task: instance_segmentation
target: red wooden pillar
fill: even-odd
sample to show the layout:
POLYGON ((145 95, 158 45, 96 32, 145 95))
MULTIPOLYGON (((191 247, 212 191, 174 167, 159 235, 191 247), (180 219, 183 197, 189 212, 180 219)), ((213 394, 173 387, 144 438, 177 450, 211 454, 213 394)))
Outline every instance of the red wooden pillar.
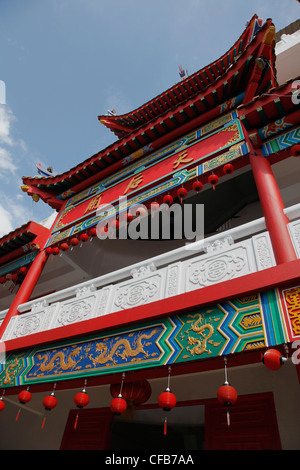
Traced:
POLYGON ((289 221, 287 217, 283 212, 284 206, 280 193, 269 162, 262 154, 260 149, 256 149, 250 153, 250 162, 255 180, 265 220, 267 229, 269 233, 277 265, 291 261, 296 260, 297 258, 288 229, 287 225, 289 221))
POLYGON ((7 326, 10 320, 14 315, 18 315, 18 306, 23 303, 27 302, 30 298, 31 295, 40 276, 45 265, 48 257, 44 250, 41 250, 36 257, 33 262, 12 303, 1 325, 0 330, 0 337, 1 339, 7 326))

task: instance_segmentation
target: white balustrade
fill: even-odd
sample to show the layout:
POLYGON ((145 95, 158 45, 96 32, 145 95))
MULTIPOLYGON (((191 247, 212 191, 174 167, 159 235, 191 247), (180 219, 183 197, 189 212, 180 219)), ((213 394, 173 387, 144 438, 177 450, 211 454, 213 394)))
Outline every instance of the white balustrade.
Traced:
MULTIPOLYGON (((274 266, 275 261, 269 235, 266 230, 264 217, 251 222, 186 245, 177 249, 79 284, 18 306, 19 315, 12 317, 2 339, 4 341, 72 324, 116 312, 121 312, 126 309, 139 306, 176 295, 209 286, 274 266)), ((290 220, 289 227, 292 240, 298 257, 300 257, 300 203, 284 210, 290 220)), ((0 313, 0 320, 4 318, 7 311, 0 313)))

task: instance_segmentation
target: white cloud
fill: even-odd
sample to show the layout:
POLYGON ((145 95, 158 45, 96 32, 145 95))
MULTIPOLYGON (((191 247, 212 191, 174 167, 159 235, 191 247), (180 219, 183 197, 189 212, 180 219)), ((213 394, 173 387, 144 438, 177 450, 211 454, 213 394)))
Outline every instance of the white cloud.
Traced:
POLYGON ((5 144, 10 146, 13 145, 13 141, 10 134, 11 123, 15 120, 15 118, 13 114, 6 105, 0 105, 0 145, 5 144))
POLYGON ((11 231, 13 230, 12 218, 9 212, 5 208, 0 205, 0 235, 1 237, 7 234, 11 231))
POLYGON ((29 211, 24 202, 20 200, 19 193, 20 184, 17 183, 18 173, 17 157, 15 156, 22 148, 23 152, 25 148, 25 142, 16 140, 13 136, 11 127, 16 118, 7 105, 0 105, 0 181, 1 185, 0 200, 0 235, 1 237, 24 224, 31 218, 29 211))

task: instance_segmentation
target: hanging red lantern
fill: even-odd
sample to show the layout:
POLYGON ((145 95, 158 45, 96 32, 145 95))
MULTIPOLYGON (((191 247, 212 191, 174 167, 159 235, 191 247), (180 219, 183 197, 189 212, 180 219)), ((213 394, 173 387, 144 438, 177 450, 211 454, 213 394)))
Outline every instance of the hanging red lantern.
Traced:
POLYGON ((44 398, 43 403, 44 408, 48 411, 50 411, 55 408, 57 404, 57 400, 54 394, 54 392, 52 392, 52 393, 44 398))
POLYGON ((227 422, 228 428, 230 425, 230 419, 229 408, 235 404, 237 400, 237 393, 235 389, 229 383, 227 377, 227 359, 228 358, 224 357, 225 371, 225 380, 224 384, 220 387, 219 388, 217 394, 217 398, 220 404, 225 407, 227 408, 227 422))
POLYGON ((110 408, 113 414, 117 415, 121 415, 122 414, 126 411, 127 407, 127 403, 125 399, 121 396, 123 395, 119 395, 118 397, 114 398, 113 399, 110 404, 110 408))
POLYGON ((2 276, 0 278, 0 282, 1 284, 5 284, 6 282, 6 277, 2 276))
MULTIPOLYGON (((50 395, 46 396, 43 401, 43 405, 45 409, 45 410, 50 411, 55 408, 57 404, 57 400, 55 396, 54 390, 53 390, 50 395)), ((43 428, 46 420, 46 417, 44 417, 42 425, 42 429, 43 428)), ((55 390, 55 385, 54 388, 55 390)))
POLYGON ((185 198, 187 195, 187 190, 183 187, 179 188, 177 191, 177 195, 180 199, 181 204, 184 197, 185 198))
POLYGON ((25 404, 29 402, 31 399, 32 398, 31 394, 28 390, 24 390, 19 393, 18 398, 21 404, 25 404))
POLYGON ((119 228, 119 221, 117 219, 113 219, 115 220, 112 220, 110 224, 109 224, 112 229, 114 230, 118 230, 119 228))
POLYGON ((56 256, 57 255, 60 253, 60 249, 58 247, 54 247, 52 250, 52 254, 56 256))
POLYGON ((139 217, 144 217, 147 213, 147 209, 144 207, 138 207, 136 211, 136 215, 139 217))
POLYGON ((203 187, 203 186, 202 182, 201 182, 197 180, 197 181, 194 182, 192 186, 192 189, 197 192, 201 191, 203 187))
POLYGON ((45 250, 45 252, 49 255, 53 253, 53 248, 51 247, 47 247, 45 250))
POLYGON ((4 410, 5 406, 5 402, 3 401, 3 397, 0 397, 0 412, 4 410))
POLYGON ((237 400, 237 393, 235 389, 230 384, 225 382, 222 386, 218 389, 217 396, 219 402, 222 406, 229 407, 235 404, 237 400))
MULTIPOLYGON (((140 380, 142 381, 129 382, 125 382, 122 387, 122 396, 126 401, 127 403, 131 403, 134 405, 141 404, 145 402, 150 398, 151 394, 151 386, 147 380, 140 380)), ((110 391, 111 395, 115 398, 119 395, 120 384, 112 384, 110 387, 110 391)))
POLYGON ((78 238, 74 237, 72 239, 71 237, 70 243, 72 247, 74 247, 78 245, 79 243, 79 242, 78 238))
POLYGON ((161 393, 158 400, 159 407, 163 409, 165 411, 169 411, 175 407, 176 405, 176 398, 174 394, 170 391, 167 389, 166 391, 161 393))
POLYGON ((129 212, 128 211, 126 218, 127 218, 127 222, 130 223, 133 219, 134 218, 132 214, 129 212))
MULTIPOLYGON (((163 409, 164 411, 168 412, 176 406, 176 398, 174 394, 170 391, 170 384, 171 366, 169 366, 168 369, 168 376, 167 387, 165 391, 166 392, 161 393, 158 400, 159 407, 163 409)), ((168 434, 167 433, 167 418, 165 415, 164 424, 164 435, 168 434)))
POLYGON ((292 145, 291 151, 291 155, 295 157, 300 157, 300 145, 298 144, 293 146, 292 145))
POLYGON ((19 269, 19 273, 24 276, 24 274, 25 276, 27 272, 27 268, 24 266, 19 269))
POLYGON ((89 401, 89 397, 85 389, 81 390, 83 391, 77 393, 74 398, 74 401, 75 405, 79 408, 83 408, 88 405, 89 401))
POLYGON ((18 275, 15 273, 13 273, 11 279, 13 282, 17 282, 18 280, 18 275))
POLYGON ((80 234, 80 238, 79 236, 81 242, 85 242, 87 241, 89 237, 88 238, 88 234, 84 233, 80 234))
POLYGON ((98 228, 98 235, 100 239, 105 239, 107 236, 108 230, 107 226, 102 226, 98 228))
POLYGON ((91 227, 93 228, 89 229, 89 233, 88 231, 90 237, 92 238, 96 236, 97 235, 97 231, 96 227, 91 227))
POLYGON ((67 251, 69 249, 69 245, 66 243, 62 243, 60 246, 61 250, 63 251, 67 251))
MULTIPOLYGON (((86 391, 85 386, 80 393, 79 391, 75 396, 74 398, 74 402, 77 407, 77 408, 81 409, 88 405, 89 403, 89 397, 86 391)), ((79 410, 76 415, 74 426, 74 429, 77 429, 78 420, 79 414, 79 410)))
POLYGON ((234 166, 232 164, 228 163, 229 164, 225 164, 223 168, 224 175, 225 174, 231 174, 234 170, 234 166))
POLYGON ((213 174, 208 177, 208 181, 213 187, 213 189, 215 189, 215 185, 218 184, 219 178, 217 175, 213 174))
POLYGON ((163 198, 163 202, 168 205, 170 206, 173 202, 173 197, 169 194, 165 195, 163 198))
MULTIPOLYGON (((24 405, 25 404, 27 404, 31 399, 31 393, 29 392, 29 388, 27 388, 27 389, 20 392, 18 396, 19 402, 24 405)), ((16 417, 16 421, 18 421, 19 416, 20 412, 20 409, 19 409, 16 417)))
POLYGON ((273 349, 268 349, 263 355, 262 357, 262 361, 269 370, 275 371, 280 369, 282 365, 286 362, 287 358, 283 357, 279 350, 273 349))
POLYGON ((152 216, 153 219, 155 213, 159 211, 160 206, 158 202, 155 201, 151 202, 150 207, 150 208, 152 216))

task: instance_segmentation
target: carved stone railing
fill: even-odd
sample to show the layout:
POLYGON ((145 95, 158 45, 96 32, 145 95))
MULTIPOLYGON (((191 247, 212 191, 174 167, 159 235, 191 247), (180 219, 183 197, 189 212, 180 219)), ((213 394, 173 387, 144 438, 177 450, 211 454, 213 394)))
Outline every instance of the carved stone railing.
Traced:
MULTIPOLYGON (((133 265, 23 304, 18 307, 19 315, 12 317, 2 338, 3 341, 14 339, 87 320, 159 300, 209 286, 275 266, 275 261, 269 235, 266 231, 264 217, 196 242, 186 244, 185 246, 133 265)), ((289 226, 290 234, 298 257, 300 258, 300 203, 285 210, 290 221, 289 226)), ((7 311, 0 313, 0 319, 4 317, 7 311)))

